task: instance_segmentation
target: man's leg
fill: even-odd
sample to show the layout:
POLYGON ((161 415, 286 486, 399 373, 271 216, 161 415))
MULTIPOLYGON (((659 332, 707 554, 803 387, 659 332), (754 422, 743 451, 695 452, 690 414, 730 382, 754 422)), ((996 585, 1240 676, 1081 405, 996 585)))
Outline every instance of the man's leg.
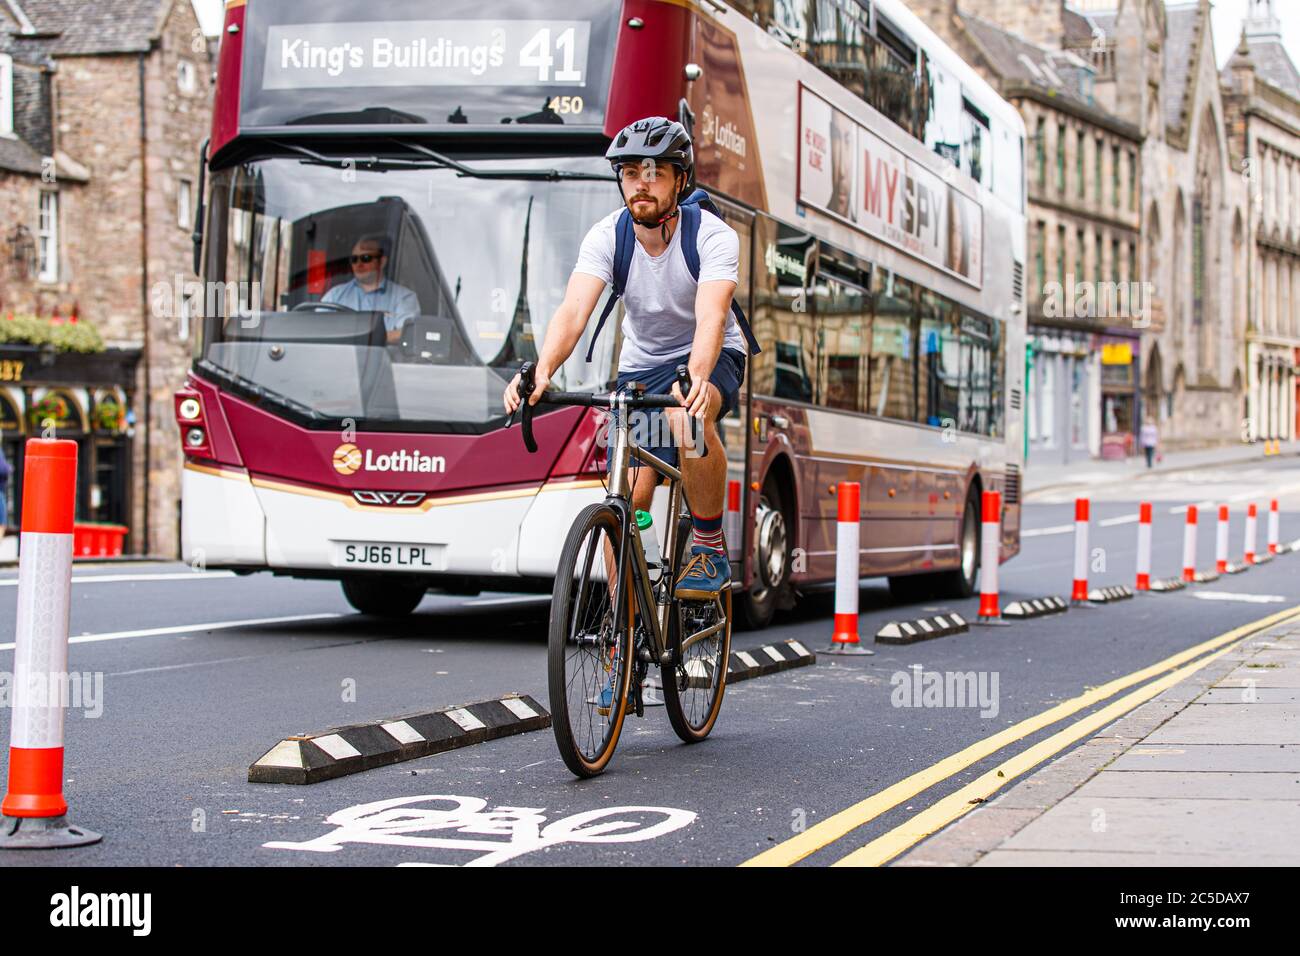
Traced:
MULTIPOLYGON (((695 544, 709 546, 726 558, 726 545, 722 533, 722 526, 727 464, 725 450, 717 430, 716 417, 722 403, 722 397, 716 386, 709 382, 706 387, 706 407, 702 422, 703 439, 709 455, 701 457, 696 449, 682 448, 680 456, 684 487, 691 510, 695 544)), ((685 409, 673 409, 668 412, 673 431, 680 445, 684 446, 689 422, 685 409)))

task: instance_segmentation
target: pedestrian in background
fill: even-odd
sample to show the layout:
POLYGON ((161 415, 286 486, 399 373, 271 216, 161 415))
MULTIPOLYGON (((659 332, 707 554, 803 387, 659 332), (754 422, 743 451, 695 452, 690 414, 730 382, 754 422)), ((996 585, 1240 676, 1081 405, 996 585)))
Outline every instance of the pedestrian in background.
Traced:
POLYGON ((1144 451, 1148 469, 1153 466, 1159 439, 1158 429, 1153 419, 1148 417, 1140 428, 1140 443, 1144 451))

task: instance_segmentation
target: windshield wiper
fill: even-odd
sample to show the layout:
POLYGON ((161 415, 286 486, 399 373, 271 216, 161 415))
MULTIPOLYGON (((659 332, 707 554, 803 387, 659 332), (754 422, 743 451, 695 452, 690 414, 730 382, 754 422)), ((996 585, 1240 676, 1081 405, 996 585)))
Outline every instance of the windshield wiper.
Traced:
POLYGON ((301 145, 279 141, 273 141, 275 145, 285 148, 306 157, 309 164, 327 166, 332 168, 350 170, 361 169, 375 171, 385 171, 389 169, 410 169, 421 170, 445 168, 445 164, 438 162, 417 161, 394 158, 382 158, 377 156, 359 157, 333 157, 324 155, 301 145))
POLYGON ((392 143, 419 153, 452 170, 463 176, 484 179, 536 180, 541 181, 589 181, 612 182, 616 181, 612 173, 602 174, 556 169, 506 170, 482 170, 469 166, 417 143, 408 142, 403 140, 391 139, 392 143))

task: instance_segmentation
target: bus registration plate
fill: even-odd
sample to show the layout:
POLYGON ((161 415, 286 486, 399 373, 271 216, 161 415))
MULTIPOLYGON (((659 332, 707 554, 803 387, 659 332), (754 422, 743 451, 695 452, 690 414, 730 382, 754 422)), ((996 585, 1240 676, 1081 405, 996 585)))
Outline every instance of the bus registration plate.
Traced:
POLYGON ((335 566, 377 568, 416 571, 435 571, 444 569, 443 552, 446 545, 436 544, 419 544, 336 541, 335 566))

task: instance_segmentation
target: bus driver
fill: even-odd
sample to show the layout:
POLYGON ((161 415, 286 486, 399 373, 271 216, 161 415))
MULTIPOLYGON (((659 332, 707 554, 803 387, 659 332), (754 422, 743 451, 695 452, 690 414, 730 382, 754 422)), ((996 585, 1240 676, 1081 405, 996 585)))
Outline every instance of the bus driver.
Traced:
POLYGON ((389 243, 385 236, 366 236, 357 240, 351 251, 350 260, 353 278, 328 289, 321 302, 336 304, 358 312, 379 312, 383 314, 388 344, 400 342, 402 326, 420 314, 419 299, 413 291, 387 278, 386 273, 389 243))

